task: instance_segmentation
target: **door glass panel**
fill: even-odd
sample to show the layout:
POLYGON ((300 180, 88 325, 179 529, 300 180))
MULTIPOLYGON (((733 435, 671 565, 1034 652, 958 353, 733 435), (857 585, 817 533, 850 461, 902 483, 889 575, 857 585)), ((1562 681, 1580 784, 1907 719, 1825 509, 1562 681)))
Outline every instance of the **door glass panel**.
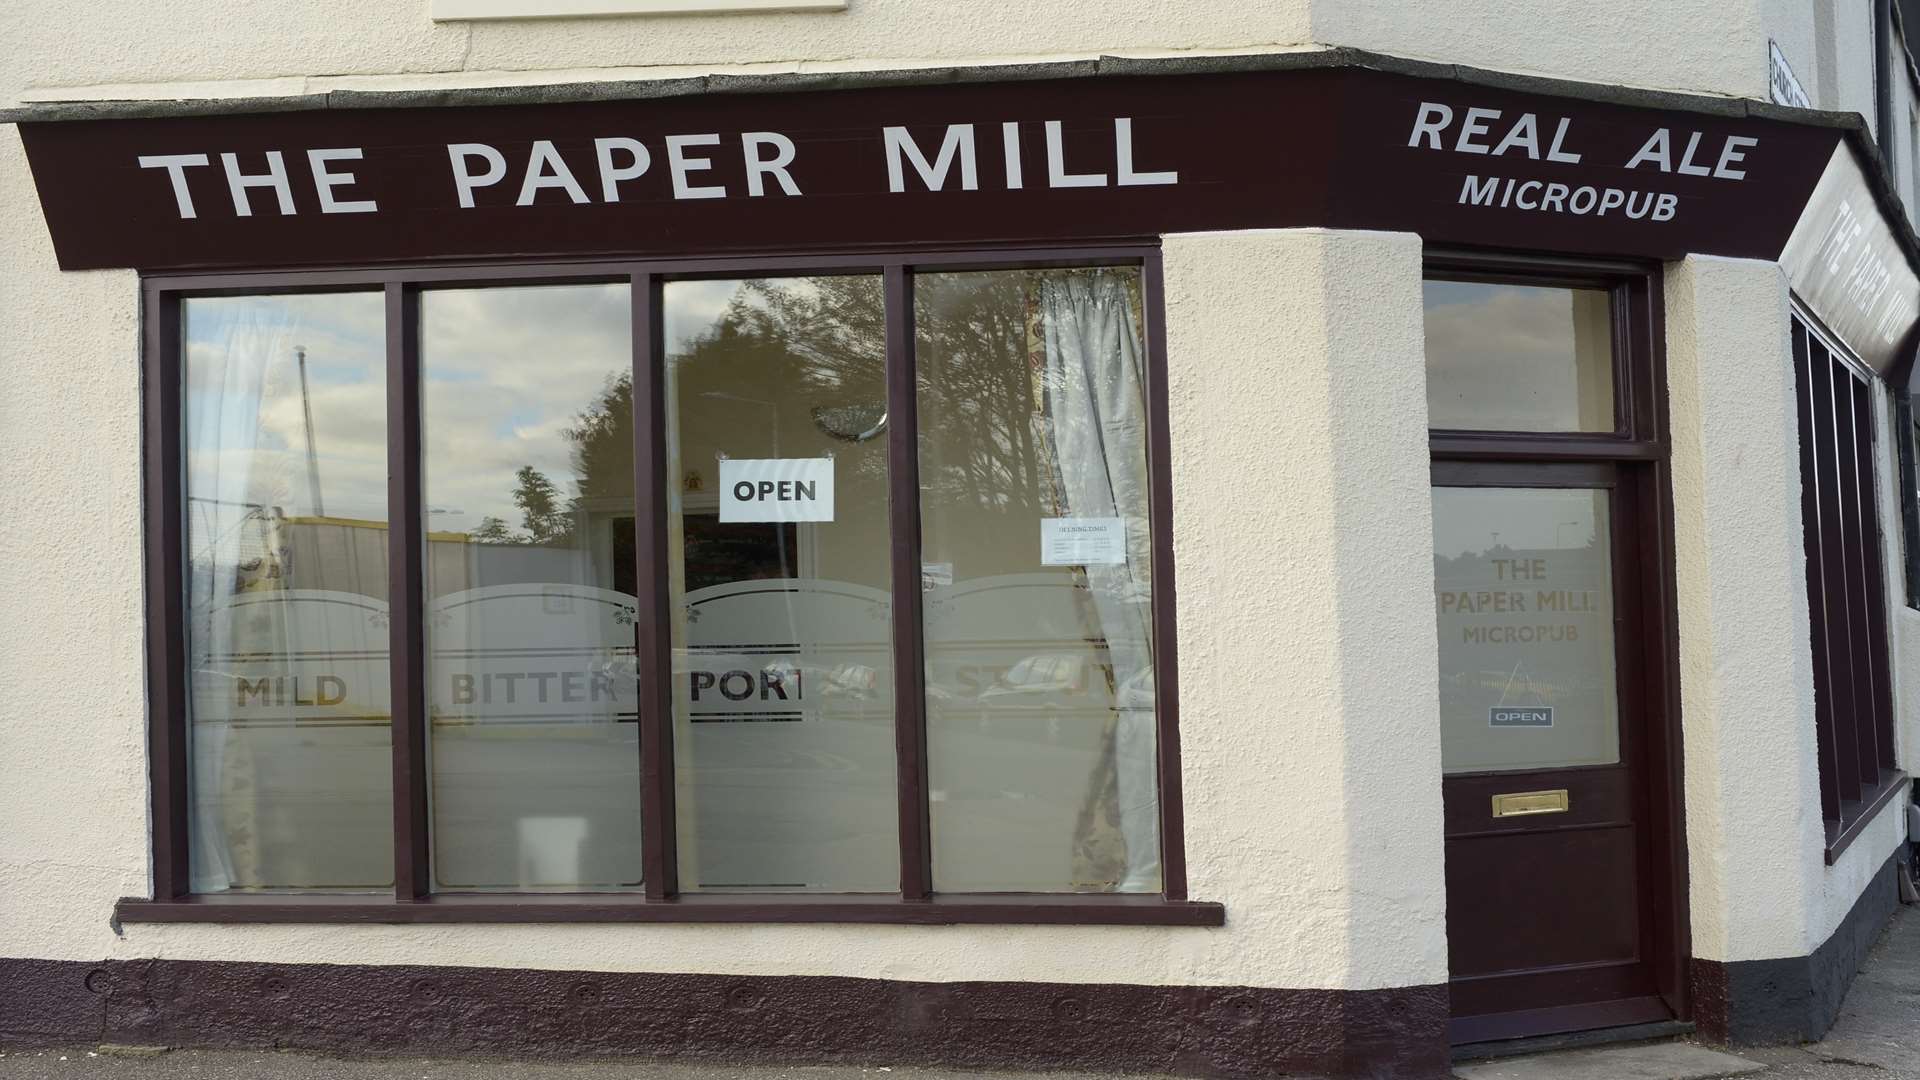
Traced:
POLYGON ((927 274, 915 278, 927 682, 928 757, 934 888, 943 891, 1158 892, 1161 888, 1152 639, 1144 339, 1137 267, 927 274))
POLYGON ((1608 432, 1616 430, 1609 293, 1603 290, 1432 280, 1424 283, 1425 339, 1430 425, 1431 429, 1560 432, 1608 432))
POLYGON ((192 890, 203 893, 294 888, 356 890, 390 887, 393 879, 388 644, 384 305, 378 292, 183 299, 185 513, 192 890))
POLYGON ((1602 489, 1436 487, 1433 492, 1436 590, 1444 773, 1529 770, 1613 763, 1619 761, 1618 712, 1613 625, 1614 613, 1608 493, 1602 489))
POLYGON ((689 891, 895 891, 899 885, 891 614, 883 290, 878 276, 669 282, 663 289, 669 459, 668 568, 672 624, 675 783, 680 887, 689 891))
POLYGON ((433 863, 441 889, 604 890, 637 888, 642 876, 635 636, 633 438, 629 292, 625 285, 581 285, 433 290, 420 297, 428 655, 433 863))

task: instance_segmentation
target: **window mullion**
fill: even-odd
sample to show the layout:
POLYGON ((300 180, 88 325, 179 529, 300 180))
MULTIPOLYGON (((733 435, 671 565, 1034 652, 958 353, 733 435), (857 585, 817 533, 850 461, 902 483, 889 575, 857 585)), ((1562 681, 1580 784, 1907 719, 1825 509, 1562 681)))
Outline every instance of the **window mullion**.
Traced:
POLYGON ((1178 664, 1175 648, 1176 600, 1172 526, 1171 441, 1166 382, 1165 288, 1162 264, 1157 255, 1146 260, 1142 275, 1147 324, 1147 356, 1149 499, 1149 526, 1151 534, 1152 630, 1156 732, 1156 774, 1159 793, 1163 897, 1169 900, 1186 900, 1188 895, 1184 850, 1183 796, 1179 754, 1178 711, 1178 664))
POLYGON ((388 435, 390 702, 392 729, 395 898, 402 903, 424 899, 432 892, 428 850, 427 733, 424 630, 425 523, 421 450, 420 367, 417 292, 397 281, 385 285, 388 435))
POLYGON ((905 265, 888 265, 885 270, 886 363, 893 643, 901 895, 906 900, 926 900, 931 894, 931 860, 926 747, 921 535, 912 275, 905 265))
POLYGON ((154 898, 166 901, 190 892, 187 679, 187 623, 185 604, 184 368, 179 297, 151 290, 147 299, 145 417, 148 516, 147 527, 147 584, 149 727, 154 898))
POLYGON ((649 272, 639 271, 631 276, 631 317, 635 509, 636 605, 636 661, 639 698, 643 870, 645 895, 650 900, 670 899, 678 892, 673 767, 673 702, 670 686, 671 673, 668 562, 664 359, 659 279, 649 272))

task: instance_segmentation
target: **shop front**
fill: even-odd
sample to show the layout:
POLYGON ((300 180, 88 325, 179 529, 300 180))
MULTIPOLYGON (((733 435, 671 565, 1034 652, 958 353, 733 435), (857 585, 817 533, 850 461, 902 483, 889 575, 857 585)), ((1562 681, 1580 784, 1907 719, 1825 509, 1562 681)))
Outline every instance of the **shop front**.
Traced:
POLYGON ((61 270, 138 272, 143 564, 98 569, 144 585, 145 760, 130 746, 102 802, 146 811, 146 876, 7 969, 16 1035, 116 1042, 1118 1068, 1218 1075, 1440 1076, 1452 1046, 1599 1028, 1763 1039, 1821 1023, 1784 992, 1886 917, 1906 796, 1897 600, 1901 562, 1887 380, 1905 378, 1920 295, 1913 240, 1857 130, 1832 114, 1500 76, 1339 52, 807 80, 799 77, 230 102, 28 107, 15 116, 61 270))

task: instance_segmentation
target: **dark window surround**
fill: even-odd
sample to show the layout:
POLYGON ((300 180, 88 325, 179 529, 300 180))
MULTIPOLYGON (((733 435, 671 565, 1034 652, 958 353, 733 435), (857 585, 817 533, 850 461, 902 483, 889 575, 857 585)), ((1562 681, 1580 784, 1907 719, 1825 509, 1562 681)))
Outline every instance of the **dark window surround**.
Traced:
POLYGON ((1801 498, 1815 696, 1815 722, 1826 861, 1830 866, 1906 783, 1895 761, 1888 604, 1879 505, 1876 409, 1877 383, 1812 316, 1795 305, 1790 330, 1800 442, 1801 498))
POLYGON ((115 908, 121 922, 860 922, 918 924, 999 923, 1220 926, 1223 905, 1187 899, 1177 727, 1177 680, 1163 284, 1158 246, 1143 244, 1105 247, 866 253, 797 257, 468 264, 311 272, 260 272, 146 277, 142 282, 148 682, 153 899, 125 898, 115 908), (1154 646, 1163 883, 1161 896, 1078 894, 936 894, 931 890, 924 726, 917 437, 912 275, 946 269, 1038 268, 1134 264, 1142 268, 1146 322, 1154 646), (675 880, 669 656, 660 287, 667 279, 833 273, 881 273, 887 301, 890 497, 901 886, 898 895, 679 894, 675 880), (436 286, 552 283, 560 281, 627 281, 632 291, 638 605, 654 617, 640 619, 641 727, 644 895, 572 894, 435 895, 429 888, 423 611, 419 289, 436 286), (390 596, 414 598, 391 609, 395 891, 385 894, 189 894, 183 527, 182 372, 179 301, 184 297, 373 288, 385 290, 389 461, 414 465, 389 469, 390 596))
MULTIPOLYGON (((1458 250, 1428 251, 1425 279, 1606 289, 1611 295, 1616 421, 1615 432, 1556 433, 1432 430, 1429 439, 1435 482, 1484 482, 1501 486, 1566 486, 1572 463, 1599 467, 1617 486, 1616 498, 1631 500, 1637 532, 1616 538, 1637 557, 1642 634, 1620 636, 1615 644, 1621 673, 1633 673, 1622 692, 1636 692, 1645 718, 1639 746, 1621 746, 1641 759, 1634 797, 1647 837, 1640 868, 1650 901, 1641 945, 1650 961, 1659 998, 1682 1021, 1690 1016, 1690 931, 1681 738, 1670 457, 1663 290, 1658 267, 1630 261, 1458 250)), ((1607 1023, 1603 1006, 1594 1006, 1596 1022, 1607 1023)))
POLYGON ((1915 407, 1920 401, 1920 362, 1916 364, 1910 347, 1906 373, 1895 375, 1892 381, 1892 415, 1895 432, 1901 516, 1905 603, 1909 608, 1920 609, 1920 459, 1920 410, 1915 407))

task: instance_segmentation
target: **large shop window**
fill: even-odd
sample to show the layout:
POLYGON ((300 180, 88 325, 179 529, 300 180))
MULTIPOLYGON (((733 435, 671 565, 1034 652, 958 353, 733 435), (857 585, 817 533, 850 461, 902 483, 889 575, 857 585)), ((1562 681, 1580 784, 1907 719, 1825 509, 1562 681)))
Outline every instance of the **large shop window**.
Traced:
POLYGON ((1870 378, 1796 312, 1791 329, 1800 435, 1802 508, 1813 657, 1816 725, 1822 807, 1830 858, 1851 839, 1899 784, 1895 763, 1887 605, 1876 478, 1874 386, 1870 378))
POLYGON ((152 577, 156 897, 122 904, 123 918, 825 920, 1219 923, 1219 905, 1186 902, 1173 733, 1164 402, 1154 329, 1158 258, 1143 251, 1016 261, 1005 255, 788 270, 756 263, 332 274, 150 280, 151 549, 152 577))

